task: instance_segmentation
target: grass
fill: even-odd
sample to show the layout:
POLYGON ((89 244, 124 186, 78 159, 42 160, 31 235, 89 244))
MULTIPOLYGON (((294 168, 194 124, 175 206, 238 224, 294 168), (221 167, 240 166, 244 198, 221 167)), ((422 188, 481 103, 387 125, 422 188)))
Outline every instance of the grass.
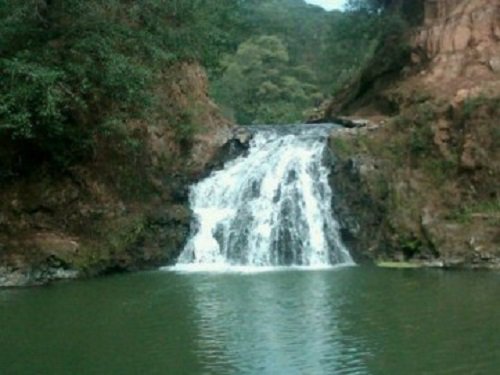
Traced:
POLYGON ((481 214, 487 216, 491 216, 491 220, 499 221, 500 209, 500 198, 495 199, 487 201, 476 202, 469 204, 467 204, 454 210, 448 215, 448 219, 463 224, 470 223, 475 215, 481 214))
POLYGON ((346 140, 341 137, 335 137, 331 139, 331 147, 334 153, 335 154, 341 156, 345 156, 352 152, 352 147, 349 141, 346 140))
POLYGON ((376 265, 381 268, 400 269, 412 269, 421 268, 422 266, 421 264, 406 262, 383 261, 382 261, 381 262, 377 262, 376 265))

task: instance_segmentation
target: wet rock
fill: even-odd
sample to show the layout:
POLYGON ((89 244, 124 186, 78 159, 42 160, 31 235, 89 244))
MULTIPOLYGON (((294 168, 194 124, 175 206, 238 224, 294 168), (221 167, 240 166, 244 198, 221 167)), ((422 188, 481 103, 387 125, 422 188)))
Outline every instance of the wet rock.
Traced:
POLYGON ((243 127, 234 127, 232 135, 227 141, 227 142, 220 147, 211 161, 206 167, 202 174, 197 178, 200 179, 207 177, 212 171, 222 169, 225 163, 247 153, 250 146, 250 142, 253 136, 253 134, 247 129, 243 127))
POLYGON ((80 276, 79 272, 75 270, 53 267, 43 264, 36 266, 24 266, 20 268, 11 266, 0 266, 0 287, 19 287, 43 285, 56 280, 75 279, 80 276))
POLYGON ((252 134, 249 130, 245 128, 240 126, 241 127, 237 127, 233 130, 233 134, 232 139, 236 140, 237 141, 242 145, 247 145, 247 147, 249 143, 252 138, 252 134))

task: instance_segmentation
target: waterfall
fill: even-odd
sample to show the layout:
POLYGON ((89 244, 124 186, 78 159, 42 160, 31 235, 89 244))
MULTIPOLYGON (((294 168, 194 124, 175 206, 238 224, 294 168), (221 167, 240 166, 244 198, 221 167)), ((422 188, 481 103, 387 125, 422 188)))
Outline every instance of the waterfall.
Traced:
POLYGON ((352 260, 340 237, 339 226, 331 210, 332 191, 328 181, 329 169, 323 164, 327 143, 327 136, 333 125, 304 125, 300 126, 273 127, 265 126, 253 128, 254 135, 247 154, 227 163, 222 170, 214 172, 207 178, 192 186, 190 194, 190 204, 195 217, 190 238, 178 260, 176 268, 201 269, 225 269, 233 267, 267 267, 286 266, 309 267, 327 267, 340 264, 352 264, 352 260))

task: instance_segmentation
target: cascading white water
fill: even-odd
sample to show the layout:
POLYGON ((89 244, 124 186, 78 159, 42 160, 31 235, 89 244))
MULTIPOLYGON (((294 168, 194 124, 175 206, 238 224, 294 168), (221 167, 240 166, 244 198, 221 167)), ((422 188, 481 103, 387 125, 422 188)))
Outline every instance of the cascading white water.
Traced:
POLYGON ((203 269, 221 269, 244 266, 262 267, 289 266, 324 267, 339 264, 350 264, 352 260, 340 237, 338 224, 331 212, 332 193, 328 181, 328 169, 323 164, 327 135, 331 127, 323 125, 280 128, 274 127, 260 127, 254 135, 247 155, 241 156, 225 165, 224 169, 214 173, 191 188, 190 202, 195 218, 190 238, 177 263, 177 268, 203 269))

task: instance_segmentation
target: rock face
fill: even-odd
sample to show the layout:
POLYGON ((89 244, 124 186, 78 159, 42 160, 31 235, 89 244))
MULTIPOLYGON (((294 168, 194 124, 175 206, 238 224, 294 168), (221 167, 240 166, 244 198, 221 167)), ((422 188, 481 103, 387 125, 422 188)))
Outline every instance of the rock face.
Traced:
POLYGON ((181 63, 168 69, 159 81, 156 91, 159 107, 157 117, 150 123, 133 122, 128 125, 134 139, 144 145, 139 153, 123 152, 119 146, 111 145, 106 139, 99 143, 95 159, 87 164, 76 166, 63 175, 41 170, 32 175, 0 187, 0 286, 40 285, 56 279, 82 277, 156 267, 173 262, 182 249, 189 232, 191 213, 188 206, 188 185, 205 174, 219 150, 233 135, 232 124, 222 117, 207 93, 207 79, 202 69, 196 64, 181 63))
MULTIPOLYGON (((412 55, 408 65, 396 81, 372 83, 373 91, 348 106, 350 116, 376 118, 380 126, 371 131, 360 129, 333 134, 330 143, 335 162, 332 166, 332 185, 337 191, 334 208, 343 218, 342 227, 345 238, 358 260, 408 260, 431 265, 496 268, 500 267, 500 137, 498 125, 500 114, 500 75, 498 70, 500 51, 500 2, 496 0, 426 0, 425 5, 425 21, 411 35, 412 55), (387 114, 373 100, 390 104, 395 111, 387 114)), ((327 113, 331 119, 337 113, 327 113)))
POLYGON ((220 147, 226 143, 232 136, 233 125, 221 115, 219 109, 208 96, 208 81, 204 70, 197 64, 181 63, 171 68, 165 75, 164 81, 155 91, 162 104, 163 114, 168 112, 169 116, 161 115, 154 125, 148 124, 143 124, 147 131, 149 137, 150 149, 154 157, 154 161, 159 163, 166 158, 187 159, 189 169, 193 172, 201 172, 206 165, 215 155, 220 147), (173 128, 171 122, 180 122, 180 126, 173 128), (195 129, 197 130, 191 140, 190 133, 195 129), (189 155, 186 155, 186 150, 189 150, 189 155))
MULTIPOLYGON (((333 208, 341 219, 342 235, 357 261, 411 261, 433 266, 462 267, 500 268, 500 197, 498 191, 500 179, 500 138, 497 130, 491 126, 491 121, 500 115, 500 100, 486 100, 473 109, 456 108, 454 121, 449 120, 448 134, 452 137, 446 147, 447 154, 443 154, 435 140, 437 134, 443 130, 439 120, 418 118, 421 109, 417 109, 411 117, 408 112, 401 122, 390 121, 387 125, 377 128, 336 131, 331 135, 330 146, 333 156, 331 180, 335 193, 333 208)), ((443 109, 435 108, 436 116, 443 115, 443 109)))
POLYGON ((415 31, 412 42, 414 47, 423 50, 431 61, 427 69, 421 72, 424 83, 430 86, 436 91, 442 91, 445 96, 449 96, 461 89, 474 90, 480 85, 485 89, 489 80, 498 81, 500 48, 500 3, 496 0, 427 0, 425 4, 426 13, 424 26, 415 31))

